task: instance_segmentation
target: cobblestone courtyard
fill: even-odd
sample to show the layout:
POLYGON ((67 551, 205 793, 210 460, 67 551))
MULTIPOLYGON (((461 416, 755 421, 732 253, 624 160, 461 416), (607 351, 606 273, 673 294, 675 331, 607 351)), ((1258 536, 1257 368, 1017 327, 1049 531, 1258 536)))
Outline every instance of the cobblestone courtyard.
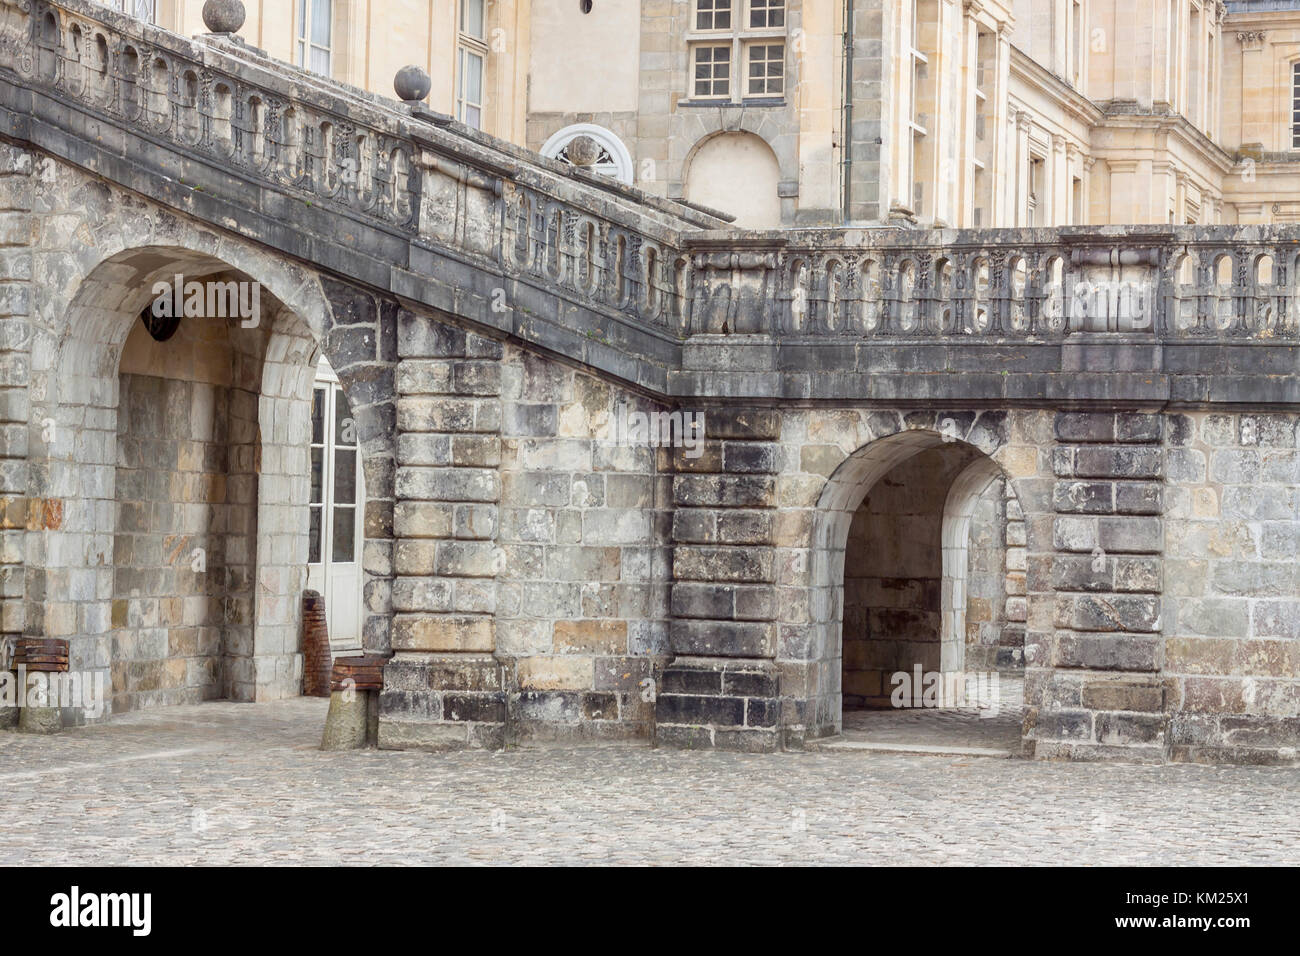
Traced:
POLYGON ((0 864, 580 863, 1143 864, 1300 864, 1300 769, 1192 766, 1083 765, 1000 759, 843 751, 759 756, 615 746, 436 755, 378 751, 323 753, 317 750, 326 701, 301 699, 266 705, 218 703, 133 714, 50 738, 0 733, 0 864))

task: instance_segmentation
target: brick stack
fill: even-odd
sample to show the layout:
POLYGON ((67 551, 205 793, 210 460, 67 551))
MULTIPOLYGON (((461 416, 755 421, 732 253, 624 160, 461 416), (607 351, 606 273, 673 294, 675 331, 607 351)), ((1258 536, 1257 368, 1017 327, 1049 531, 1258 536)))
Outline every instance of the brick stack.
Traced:
POLYGON ((326 614, 325 600, 319 592, 307 589, 303 595, 302 632, 301 648, 304 659, 303 696, 328 697, 330 692, 331 655, 326 614))
POLYGON ((382 691, 384 683, 383 672, 389 658, 382 655, 360 655, 356 656, 336 658, 330 676, 329 691, 382 691))
POLYGON ((23 638, 17 641, 13 668, 24 667, 28 672, 65 673, 69 668, 69 642, 65 639, 23 638))

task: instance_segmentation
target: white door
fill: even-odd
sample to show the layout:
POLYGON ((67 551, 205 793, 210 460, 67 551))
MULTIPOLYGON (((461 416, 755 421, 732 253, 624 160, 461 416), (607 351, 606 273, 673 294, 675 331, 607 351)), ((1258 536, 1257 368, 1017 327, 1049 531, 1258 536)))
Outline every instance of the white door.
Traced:
POLYGON ((311 452, 311 484, 308 588, 319 591, 325 599, 331 649, 335 653, 361 649, 364 612, 361 558, 363 541, 364 485, 355 427, 346 398, 327 362, 322 358, 313 390, 311 452))

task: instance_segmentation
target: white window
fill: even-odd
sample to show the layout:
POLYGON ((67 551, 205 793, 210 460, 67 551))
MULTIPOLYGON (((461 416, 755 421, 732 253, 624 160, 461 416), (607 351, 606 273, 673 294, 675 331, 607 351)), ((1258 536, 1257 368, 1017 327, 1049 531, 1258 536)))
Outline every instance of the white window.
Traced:
POLYGON ((156 0, 98 0, 101 4, 150 23, 156 23, 156 0))
POLYGON ((786 0, 693 0, 692 32, 687 37, 691 67, 688 95, 693 100, 723 100, 738 102, 746 98, 779 98, 785 95, 786 0))
POLYGON ((920 34, 921 19, 920 2, 914 4, 911 37, 909 80, 909 124, 911 135, 908 158, 908 175, 912 184, 911 195, 907 198, 913 212, 921 213, 925 197, 925 178, 922 167, 925 154, 928 118, 922 113, 922 97, 927 88, 929 58, 922 52, 920 34))
POLYGON ((565 162, 570 162, 567 151, 572 141, 584 136, 594 141, 599 149, 598 158, 589 168, 594 171, 628 184, 633 184, 633 164, 631 156, 625 145, 612 131, 596 125, 583 123, 565 127, 550 137, 541 149, 542 155, 565 162))
POLYGON ((695 30, 700 31, 730 30, 732 25, 732 0, 696 0, 695 30))
POLYGON ((1040 225, 1040 209, 1042 205, 1045 162, 1043 157, 1031 155, 1027 173, 1027 221, 1030 226, 1040 225))
POLYGON ((1293 64, 1292 91, 1292 116, 1291 143, 1292 149, 1300 149, 1300 60, 1293 64))
POLYGON ((695 60, 693 94, 694 98, 726 98, 730 96, 730 79, 732 47, 728 45, 706 46, 701 45, 694 48, 694 56, 695 60))
POLYGON ((328 362, 322 358, 313 391, 311 415, 309 523, 308 532, 308 587, 320 592, 326 601, 328 630, 332 648, 360 647, 363 614, 361 553, 363 544, 364 483, 356 430, 346 398, 328 362))
POLYGON ((332 0, 297 0, 296 62, 298 66, 326 76, 331 76, 332 26, 332 0))
POLYGON ((756 29, 780 28, 785 26, 785 0, 750 0, 750 7, 749 28, 756 29))
POLYGON ((484 98, 484 80, 487 55, 486 34, 486 0, 461 0, 459 27, 459 41, 457 57, 457 120, 475 129, 481 129, 483 124, 484 98))
POLYGON ((749 79, 747 92, 748 96, 781 96, 784 92, 784 43, 756 43, 748 45, 749 63, 749 79))

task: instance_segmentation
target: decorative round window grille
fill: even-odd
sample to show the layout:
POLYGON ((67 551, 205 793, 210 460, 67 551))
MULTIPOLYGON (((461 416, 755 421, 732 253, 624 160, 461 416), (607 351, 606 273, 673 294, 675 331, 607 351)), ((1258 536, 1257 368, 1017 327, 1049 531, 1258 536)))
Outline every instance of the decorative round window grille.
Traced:
POLYGON ((629 185, 633 184, 633 165, 631 155, 620 139, 608 129, 592 124, 575 124, 559 131, 550 137, 541 149, 542 154, 568 164, 607 176, 629 185))

